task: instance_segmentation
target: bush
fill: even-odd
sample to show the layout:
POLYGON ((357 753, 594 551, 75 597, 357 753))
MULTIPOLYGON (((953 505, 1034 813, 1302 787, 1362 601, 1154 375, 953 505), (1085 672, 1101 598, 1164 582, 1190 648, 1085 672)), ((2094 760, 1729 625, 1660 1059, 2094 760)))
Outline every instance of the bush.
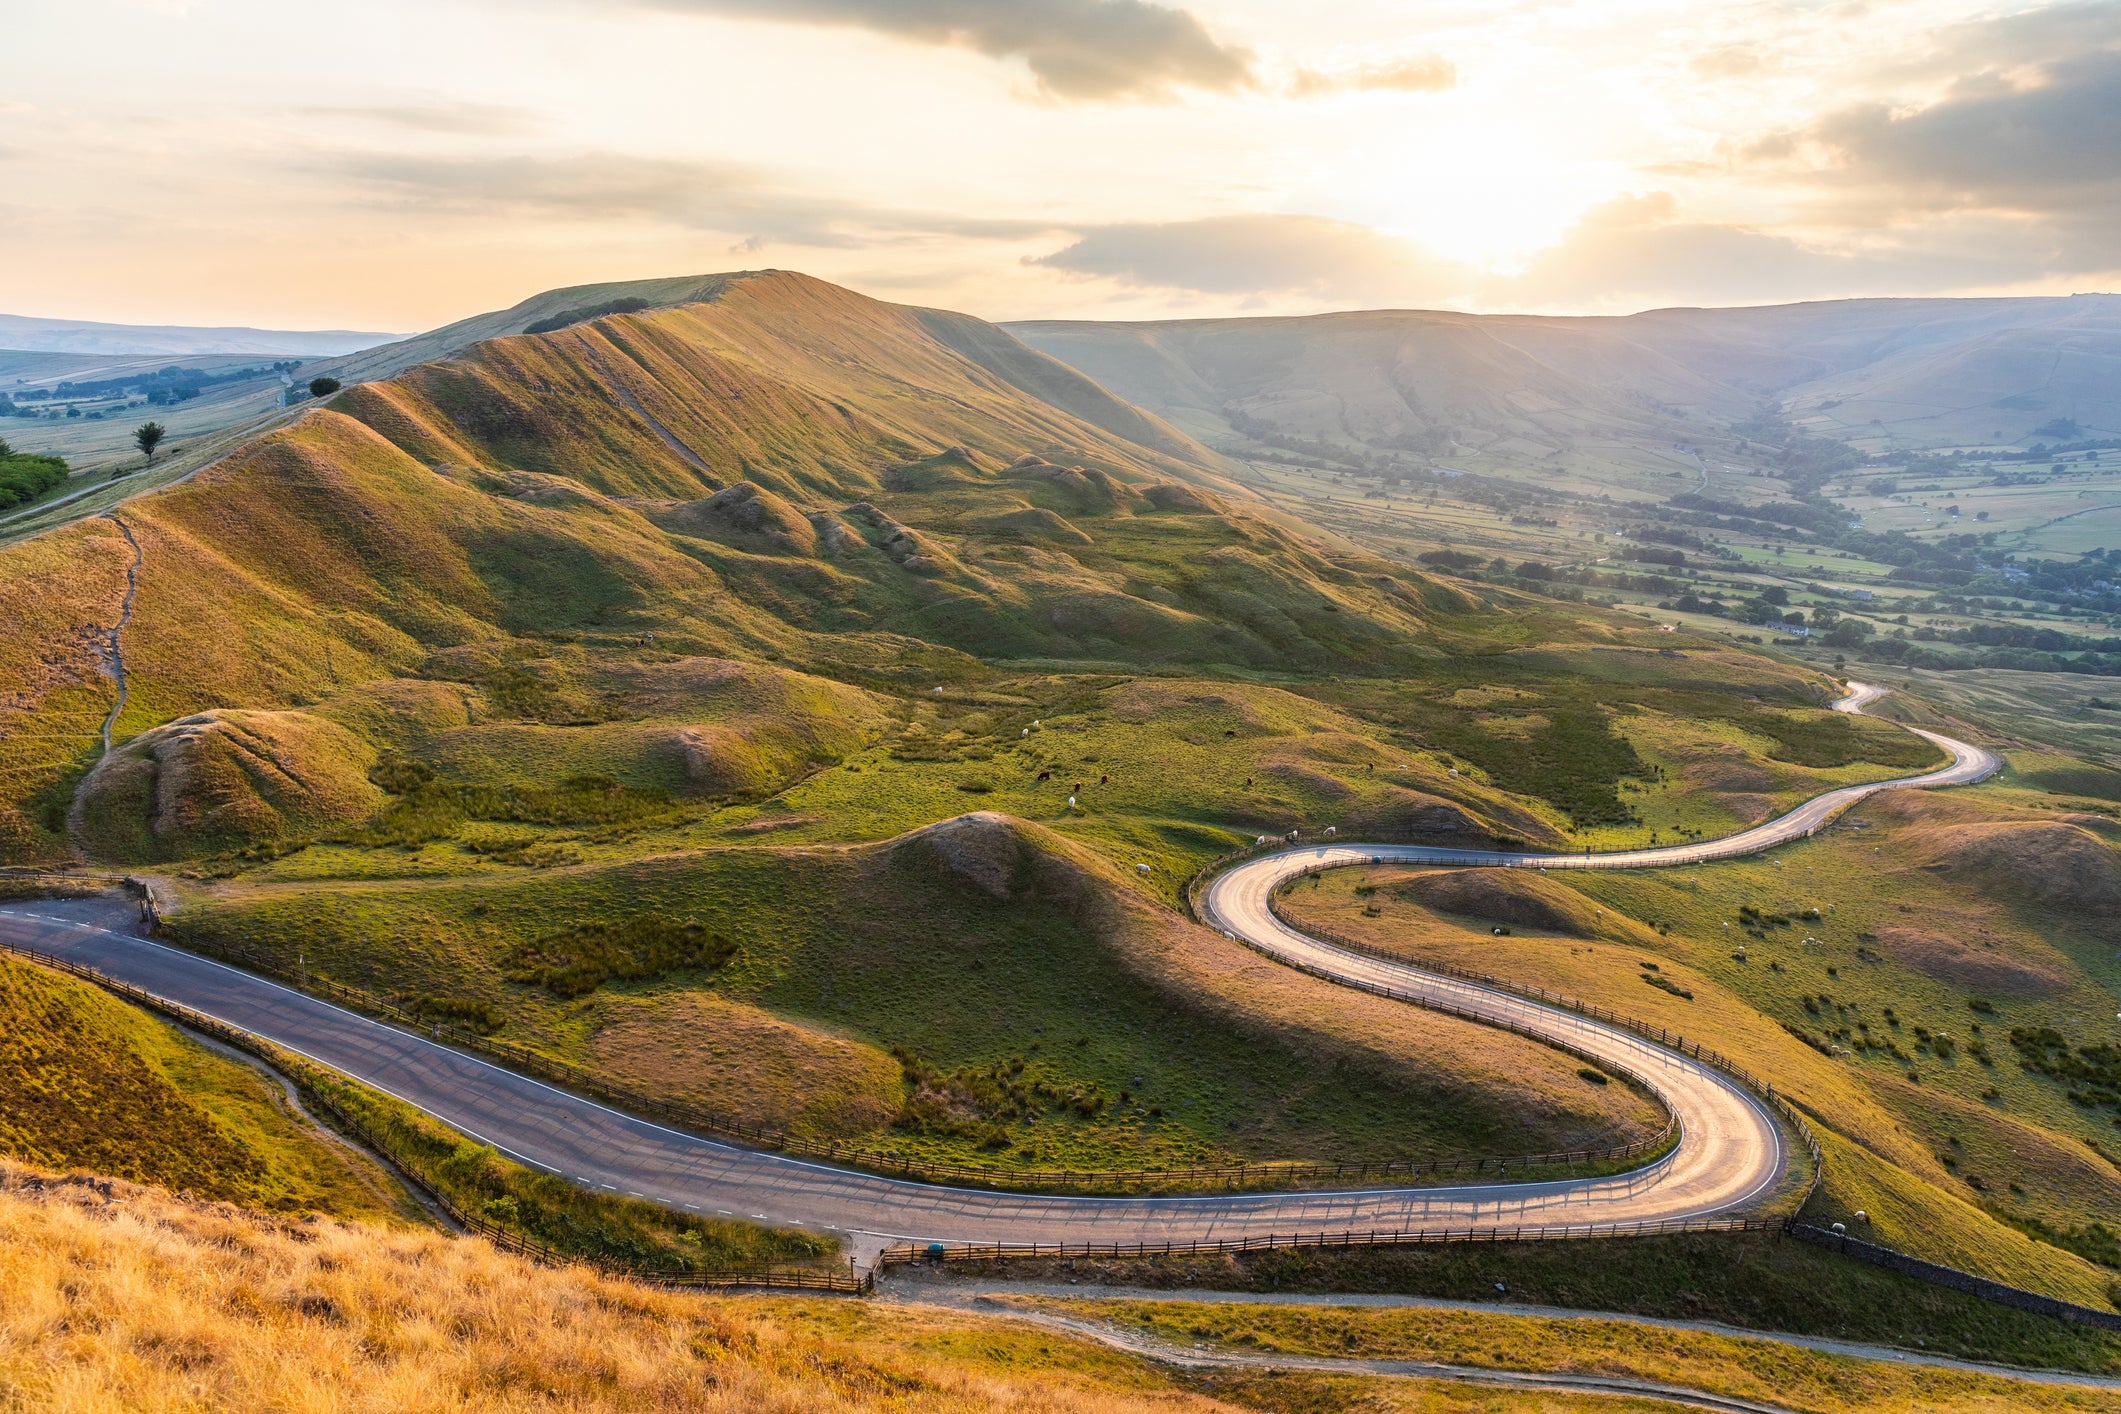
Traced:
POLYGON ((32 502, 65 481, 69 473, 67 463, 59 457, 13 453, 4 442, 0 442, 0 510, 32 502))
POLYGON ((564 999, 585 995, 611 979, 636 980, 660 977, 681 969, 709 970, 721 967, 737 950, 732 942, 691 919, 680 922, 658 913, 640 915, 622 924, 585 923, 516 948, 508 956, 509 981, 541 985, 564 999))
POLYGON ((576 308, 532 323, 524 328, 524 333, 532 335, 556 331, 580 323, 613 314, 639 312, 650 308, 649 301, 636 297, 622 297, 596 305, 576 308))
POLYGON ((489 1035, 500 1030, 505 1024, 506 1016, 499 1006, 482 999, 446 997, 428 994, 421 994, 402 999, 405 1009, 413 1014, 430 1019, 465 1023, 482 1034, 489 1035))

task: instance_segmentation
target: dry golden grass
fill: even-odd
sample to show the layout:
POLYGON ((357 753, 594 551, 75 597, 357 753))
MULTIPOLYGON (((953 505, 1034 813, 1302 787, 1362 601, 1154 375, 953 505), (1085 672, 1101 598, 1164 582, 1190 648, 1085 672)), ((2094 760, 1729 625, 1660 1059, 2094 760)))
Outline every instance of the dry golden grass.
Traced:
POLYGON ((542 1269, 476 1241, 317 1220, 275 1223, 234 1208, 182 1203, 120 1181, 49 1178, 0 1165, 0 1409, 56 1414, 111 1410, 492 1411, 510 1410, 821 1411, 1206 1411, 1231 1407, 1177 1389, 1157 1370, 1086 1344, 999 1322, 810 1301, 745 1301, 662 1292, 573 1270, 542 1269))
POLYGON ((651 1093, 694 1102, 738 1120, 826 1140, 866 1134, 887 1125, 902 1104, 899 1063, 881 1049, 783 1020, 766 1011, 704 991, 671 996, 611 999, 591 1047, 598 1070, 651 1093))

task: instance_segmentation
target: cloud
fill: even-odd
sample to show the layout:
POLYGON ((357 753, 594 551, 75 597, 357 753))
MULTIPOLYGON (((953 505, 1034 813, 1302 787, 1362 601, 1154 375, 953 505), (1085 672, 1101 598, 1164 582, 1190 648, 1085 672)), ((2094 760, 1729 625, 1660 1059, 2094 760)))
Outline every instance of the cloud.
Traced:
POLYGON ((739 249, 748 253, 773 243, 845 248, 897 237, 937 235, 984 239, 1011 239, 1051 232, 1056 223, 985 219, 949 213, 882 206, 797 190, 748 165, 717 161, 648 158, 616 153, 590 153, 561 157, 430 157, 397 153, 357 152, 312 159, 308 169, 359 183, 424 213, 597 221, 646 219, 678 227, 740 236, 739 249))
POLYGON ((1262 214, 1225 216, 1162 224, 1111 224, 1088 229, 1066 248, 1025 262, 1082 276, 1109 278, 1123 285, 1222 294, 1302 294, 1325 300, 1424 303, 1446 299, 1465 286, 1467 272, 1404 241, 1362 225, 1315 216, 1262 214))
POLYGON ((1690 70, 1697 76, 1712 80, 1744 78, 1759 74, 1769 66, 1760 49, 1749 45, 1731 45, 1697 55, 1689 63, 1690 70))
POLYGON ((441 102, 352 106, 314 106, 296 110, 299 116, 332 120, 348 120, 419 132, 474 136, 516 136, 544 126, 544 115, 525 107, 456 101, 441 102))
POLYGON ((1839 178, 1863 185, 1887 184, 1909 200, 1943 208, 2004 207, 2034 211, 2069 212, 2090 204, 2111 212, 2121 196, 2121 49, 2076 55, 2052 62, 2018 83, 1986 73, 1961 79, 1944 99, 1913 112, 1896 112, 1880 104, 1844 109, 1816 125, 1809 136, 1839 159, 1839 178))
POLYGON ((1928 35, 1926 46, 1905 48, 1895 60, 1872 77, 1886 84, 1911 79, 1958 78, 1971 73, 1992 73, 2045 64, 2059 55, 2082 54, 2121 45, 2121 9, 2104 0, 2086 3, 2037 6, 2015 14, 1977 19, 1941 27, 1928 35))
POLYGON ((934 46, 967 49, 997 59, 1022 59, 1048 95, 1069 100, 1164 98, 1177 86, 1224 93, 1254 86, 1254 56, 1249 49, 1218 42, 1192 12, 1139 0, 634 0, 660 9, 790 23, 859 28, 934 46))
POLYGON ((1289 87, 1290 97, 1304 99, 1350 91, 1439 92, 1455 87, 1459 79, 1455 65, 1440 57, 1431 55, 1404 58, 1333 72, 1299 69, 1289 87))
POLYGON ((2013 223, 1984 220, 1926 228, 1894 239, 1869 233, 1859 240, 1809 242, 1781 233, 1725 223, 1687 221, 1668 192, 1618 198, 1588 213, 1560 242, 1535 256, 1523 270, 1486 281, 1478 295, 1483 307, 1632 309, 1669 304, 1731 305, 1870 295, 1922 294, 1990 287, 2023 278, 2051 257, 2038 234, 2013 223))
POLYGON ((1993 288, 2049 271, 2057 257, 2045 231, 2025 223, 1983 217, 1923 229, 1911 236, 1801 240, 1780 232, 1688 218, 1670 192, 1616 198, 1593 211, 1519 270, 1482 275, 1412 243, 1359 224, 1303 215, 1239 215, 1160 224, 1117 224, 1085 229, 1062 250, 1023 263, 1134 289, 1206 296, 1238 296, 1286 306, 1292 299, 1337 308, 1441 307, 1568 312, 1623 312, 1668 305, 1728 305, 1993 288))

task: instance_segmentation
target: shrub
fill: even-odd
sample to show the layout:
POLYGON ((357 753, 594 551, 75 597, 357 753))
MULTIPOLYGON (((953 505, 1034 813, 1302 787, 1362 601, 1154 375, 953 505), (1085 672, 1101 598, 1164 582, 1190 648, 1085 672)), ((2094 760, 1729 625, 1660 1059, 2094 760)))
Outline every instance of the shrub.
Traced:
POLYGON ((69 473, 67 463, 61 458, 38 455, 13 453, 4 442, 0 442, 0 510, 34 501, 65 481, 69 473))
POLYGON ((569 998, 587 994, 610 979, 635 980, 660 977, 680 969, 718 969, 736 952, 734 943, 693 920, 680 921, 649 912, 621 924, 585 923, 516 948, 508 955, 508 980, 545 986, 556 995, 569 998))
POLYGON ((523 332, 530 335, 552 332, 580 323, 613 314, 639 312, 650 308, 649 301, 636 297, 622 297, 599 304, 572 309, 528 324, 523 332))

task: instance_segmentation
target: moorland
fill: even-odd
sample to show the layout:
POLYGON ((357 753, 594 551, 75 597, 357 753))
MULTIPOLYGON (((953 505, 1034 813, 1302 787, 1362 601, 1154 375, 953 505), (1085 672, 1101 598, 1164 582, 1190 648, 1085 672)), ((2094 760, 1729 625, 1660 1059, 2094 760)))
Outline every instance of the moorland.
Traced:
MULTIPOLYGON (((1342 330, 1022 328, 883 303, 783 271, 565 290, 337 365, 349 387, 173 468, 0 530, 0 857, 18 868, 132 870, 169 881, 168 938, 360 989, 410 1015, 472 1028, 627 1086, 802 1138, 1012 1170, 1515 1154, 1635 1142, 1666 1122, 1650 1098, 1534 1041, 1274 968, 1187 914, 1188 884, 1227 853, 1282 834, 1577 851, 1713 838, 1836 786, 1912 774, 1942 758, 1891 721, 1830 711, 1849 676, 1895 684, 1892 712, 2005 748, 2001 778, 1945 797, 1891 791, 1775 859, 1569 878, 1377 867, 1303 880, 1281 902, 1291 919, 1415 961, 1476 968, 1718 1040, 1803 1111, 1826 1156, 1808 1214, 1960 1268, 2110 1311, 2121 1270, 2110 1016, 2121 770, 2097 718, 2116 591, 2074 541, 2115 462, 2088 405, 2067 436, 2012 422, 1972 454, 1949 419, 1864 437, 1818 408, 1878 360, 1766 355, 1718 380, 1671 381, 1731 320, 1662 319, 1623 388, 1589 383, 1621 335, 1591 329, 1561 384, 1409 343, 1379 315, 1342 330), (1393 364, 1448 367, 1463 396, 1398 388, 1401 414, 1318 420, 1310 384, 1376 391, 1393 364)), ((97 1146, 86 1073, 0 1120, 9 1154, 44 1168, 84 1167, 270 1213, 315 1209, 374 1224, 424 1221, 402 1177, 307 1130, 267 1080, 100 997, 8 963, 8 1026, 86 1037, 139 1102, 103 1130, 166 1135, 163 1157, 97 1146)), ((808 1235, 585 1201, 350 1090, 416 1177, 523 1234, 700 1260, 831 1261, 808 1235)), ((1959 339, 2023 339, 2090 308, 1913 319, 1959 339)), ((1782 321, 1789 347, 1857 349, 1863 327, 1911 312, 1864 308, 1782 321)), ((830 1317, 792 1306, 730 1342, 852 1340, 830 1317)), ((1069 1346, 1067 1379, 1152 1391, 1164 1377, 1069 1346)), ((223 1212, 162 1218, 168 1254, 246 1221, 223 1212)), ((428 1259, 433 1238, 381 1227, 377 1266, 428 1259)), ((673 1341, 670 1309, 639 1296, 626 1341, 673 1341)), ((932 1352, 948 1336, 886 1321, 860 1337, 932 1352)), ((83 1224, 68 1198, 18 1202, 13 1222, 83 1224)), ((1570 333, 1528 323, 1521 335, 1552 370, 1570 333)))

